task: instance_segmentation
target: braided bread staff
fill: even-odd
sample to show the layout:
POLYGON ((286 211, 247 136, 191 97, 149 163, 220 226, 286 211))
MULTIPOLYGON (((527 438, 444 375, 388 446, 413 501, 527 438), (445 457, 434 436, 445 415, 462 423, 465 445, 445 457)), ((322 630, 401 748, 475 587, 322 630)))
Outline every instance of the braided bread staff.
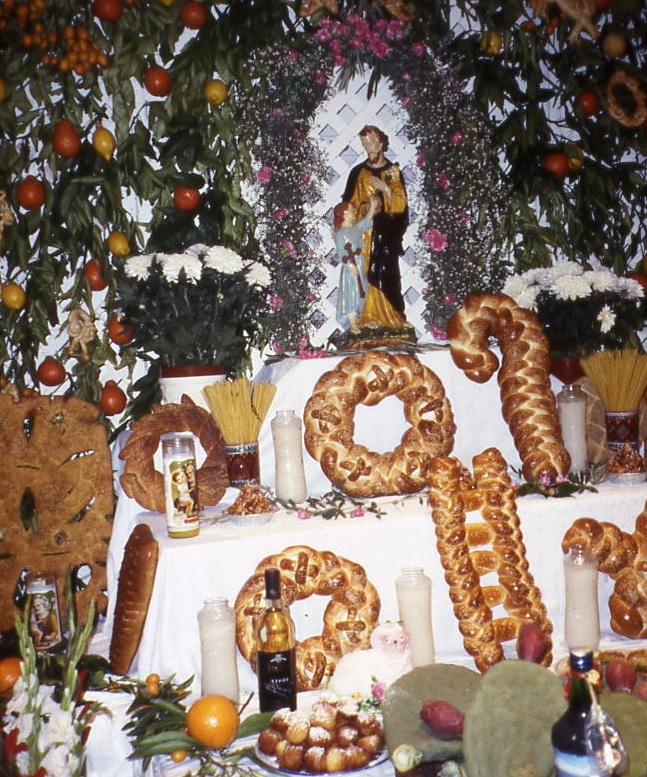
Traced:
POLYGON ((570 457, 562 442, 556 405, 549 378, 549 345, 535 314, 519 306, 508 295, 477 293, 467 296, 462 307, 453 315, 448 324, 448 334, 452 357, 456 365, 472 380, 479 383, 485 383, 499 367, 499 360, 489 347, 488 337, 497 337, 503 356, 502 364, 498 374, 503 416, 509 427, 521 459, 523 475, 530 480, 546 477, 552 480, 569 472, 570 457))
POLYGON ((426 487, 430 463, 433 457, 450 453, 453 447, 455 427, 451 407, 441 382, 436 374, 411 355, 378 351, 372 351, 344 358, 336 368, 323 374, 317 382, 304 410, 304 442, 309 453, 320 462, 322 469, 333 485, 353 496, 368 497, 418 492, 426 487), (354 442, 354 412, 358 404, 375 405, 388 396, 395 396, 403 402, 405 419, 410 424, 394 451, 380 454, 354 442))
POLYGON ((550 640, 552 625, 530 572, 515 504, 514 489, 508 475, 506 462, 498 450, 491 448, 473 458, 474 479, 467 484, 463 465, 456 458, 442 457, 435 458, 430 479, 430 501, 437 540, 437 545, 465 648, 473 657, 478 670, 485 673, 491 666, 505 658, 501 643, 517 638, 523 623, 536 622, 544 634, 548 648, 541 663, 549 666, 551 661, 550 640), (492 571, 498 574, 498 585, 481 587, 480 576, 492 571), (480 509, 484 523, 466 524, 466 512, 480 509), (495 618, 491 608, 502 604, 507 616, 495 618), (491 550, 474 549, 487 543, 491 544, 491 550))
POLYGON ((647 579, 644 574, 647 570, 647 503, 636 520, 634 532, 630 534, 607 522, 599 522, 590 518, 581 518, 575 521, 565 534, 562 543, 562 551, 567 554, 572 547, 579 544, 588 547, 598 562, 599 570, 608 575, 615 581, 614 590, 609 600, 611 628, 620 635, 632 639, 641 639, 647 637, 647 579))
POLYGON ((296 644, 297 689, 301 691, 319 689, 332 674, 339 658, 354 650, 370 647, 370 635, 378 623, 381 604, 377 590, 367 578, 363 566, 327 551, 319 551, 307 546, 289 546, 280 553, 270 555, 259 562, 254 573, 241 588, 235 603, 237 623, 237 644, 242 654, 256 672, 256 663, 253 619, 263 612, 265 590, 264 571, 273 566, 280 570, 282 598, 286 606, 315 594, 332 597, 323 615, 324 625, 321 636, 310 637, 296 644))

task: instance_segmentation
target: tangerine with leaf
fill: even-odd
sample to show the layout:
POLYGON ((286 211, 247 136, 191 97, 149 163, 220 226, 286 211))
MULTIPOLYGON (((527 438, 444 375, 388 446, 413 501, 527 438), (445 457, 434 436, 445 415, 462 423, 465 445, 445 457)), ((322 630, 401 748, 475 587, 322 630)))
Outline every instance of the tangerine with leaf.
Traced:
POLYGON ((234 739, 239 728, 240 720, 238 710, 232 701, 224 696, 216 694, 210 694, 197 699, 191 706, 186 715, 186 726, 189 734, 200 744, 208 748, 220 749, 228 746, 234 739))

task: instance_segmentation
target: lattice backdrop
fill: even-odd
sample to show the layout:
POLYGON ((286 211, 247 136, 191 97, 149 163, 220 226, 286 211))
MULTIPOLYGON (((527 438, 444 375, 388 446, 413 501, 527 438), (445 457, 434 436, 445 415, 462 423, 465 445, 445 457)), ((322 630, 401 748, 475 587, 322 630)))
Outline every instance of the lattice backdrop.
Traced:
POLYGON ((389 148, 386 155, 390 160, 399 163, 404 176, 409 200, 410 224, 405 236, 405 253, 400 263, 407 318, 416 329, 419 340, 430 339, 424 330, 422 289, 423 281, 416 267, 418 219, 424 204, 419 201, 418 192, 419 171, 416 164, 417 146, 403 132, 406 116, 384 78, 380 83, 376 95, 368 99, 365 79, 355 78, 344 92, 338 91, 323 105, 315 118, 311 136, 317 141, 327 165, 327 185, 323 200, 314 206, 314 222, 317 226, 309 235, 309 243, 318 256, 322 257, 321 266, 315 270, 314 284, 319 290, 320 300, 311 316, 312 342, 322 346, 339 328, 335 318, 340 269, 332 234, 332 209, 341 199, 348 175, 352 167, 366 158, 358 133, 367 124, 376 125, 389 136, 389 148))

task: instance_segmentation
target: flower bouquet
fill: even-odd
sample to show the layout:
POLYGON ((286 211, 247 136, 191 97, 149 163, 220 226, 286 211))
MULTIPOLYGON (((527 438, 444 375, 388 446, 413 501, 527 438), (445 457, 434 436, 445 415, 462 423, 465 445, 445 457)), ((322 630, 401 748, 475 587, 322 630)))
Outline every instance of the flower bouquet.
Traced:
POLYGON ((220 365, 228 375, 240 375, 249 367, 253 348, 262 348, 266 342, 271 310, 268 303, 269 269, 259 262, 243 260, 235 251, 220 245, 212 246, 197 244, 187 248, 181 253, 154 253, 132 256, 125 260, 118 277, 118 294, 114 306, 125 319, 125 324, 132 332, 132 342, 140 358, 155 362, 160 366, 197 365, 220 365))
POLYGON ((507 278, 502 290, 521 306, 535 312, 548 338, 553 358, 582 357, 601 349, 634 347, 639 344, 637 332, 644 327, 647 310, 645 306, 643 286, 634 279, 619 276, 607 268, 587 269, 574 262, 562 262, 546 268, 536 268, 507 278))

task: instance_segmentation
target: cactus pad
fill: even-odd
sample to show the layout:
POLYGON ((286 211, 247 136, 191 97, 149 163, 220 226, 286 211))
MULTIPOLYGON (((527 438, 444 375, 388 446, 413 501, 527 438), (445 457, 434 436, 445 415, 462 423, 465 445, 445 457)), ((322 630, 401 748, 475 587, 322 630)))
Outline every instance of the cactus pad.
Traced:
POLYGON ((492 667, 483 678, 473 702, 466 713, 463 737, 464 756, 469 777, 549 777, 553 772, 553 754, 551 742, 551 728, 566 708, 561 679, 548 669, 527 661, 506 660, 492 667))
POLYGON ((604 709, 612 718, 619 732, 628 756, 628 770, 623 773, 623 777, 644 777, 647 767, 647 702, 625 692, 605 692, 600 696, 600 701, 604 709))
POLYGON ((429 700, 442 700, 450 702, 465 714, 474 697, 482 678, 479 673, 461 666, 445 664, 432 664, 415 668, 397 680, 390 686, 382 703, 384 726, 387 747, 391 756, 399 746, 409 744, 420 752, 423 762, 439 761, 462 756, 462 746, 460 738, 450 740, 437 738, 420 719, 419 714, 423 704, 429 700))

